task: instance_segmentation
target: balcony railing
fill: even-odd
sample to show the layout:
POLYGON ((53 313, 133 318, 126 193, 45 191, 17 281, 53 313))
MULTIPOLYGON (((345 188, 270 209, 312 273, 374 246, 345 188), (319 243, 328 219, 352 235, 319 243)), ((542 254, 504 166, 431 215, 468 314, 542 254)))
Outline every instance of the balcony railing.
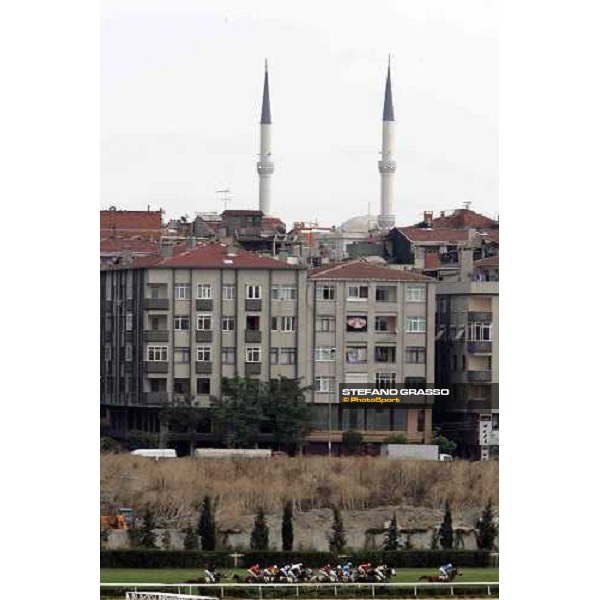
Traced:
POLYGON ((245 330, 245 342, 256 343, 260 343, 262 338, 262 335, 260 330, 245 330))
POLYGON ((212 330, 197 330, 196 333, 196 342, 212 342, 213 338, 213 334, 212 330))
POLYGON ((467 371, 467 380, 471 383, 487 383, 491 382, 492 378, 492 371, 467 371))
POLYGON ((473 311, 469 311, 467 316, 469 322, 491 322, 493 319, 493 312, 473 311))
POLYGON ((146 298, 144 301, 144 305, 145 309, 150 310, 169 310, 169 299, 164 299, 146 298))
POLYGON ((197 299, 196 302, 196 310, 199 311, 205 311, 209 312, 213 310, 213 300, 211 299, 197 299))
POLYGON ((169 330, 145 330, 144 333, 144 341, 149 342, 169 342, 169 330))
POLYGON ((146 361, 144 364, 145 371, 148 373, 168 373, 169 369, 169 363, 165 361, 146 361))
POLYGON ((467 347, 468 353, 473 354, 492 354, 492 341, 469 341, 467 347))
POLYGON ((145 395, 145 403, 148 405, 158 405, 167 404, 169 401, 169 392, 147 392, 145 395))
POLYGON ((245 374, 248 375, 257 375, 261 373, 261 363, 245 363, 245 374))
POLYGON ((195 370, 196 374, 211 374, 212 372, 212 362, 197 362, 195 363, 196 365, 195 370))
POLYGON ((249 312, 260 312, 262 309, 262 300, 260 299, 246 299, 245 302, 245 310, 249 312))

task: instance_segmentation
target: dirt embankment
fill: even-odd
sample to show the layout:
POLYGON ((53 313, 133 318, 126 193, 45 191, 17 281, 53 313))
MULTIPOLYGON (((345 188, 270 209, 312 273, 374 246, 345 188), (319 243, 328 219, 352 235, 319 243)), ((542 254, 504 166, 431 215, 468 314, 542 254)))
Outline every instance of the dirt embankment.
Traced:
POLYGON ((208 494, 215 502, 217 522, 228 529, 248 529, 257 509, 261 506, 273 520, 280 520, 282 504, 289 499, 293 502, 296 524, 300 527, 320 528, 329 526, 331 507, 338 506, 345 512, 348 524, 361 529, 380 528, 396 509, 399 526, 406 528, 426 528, 438 526, 443 515, 444 502, 448 500, 452 506, 455 527, 472 528, 489 497, 496 507, 498 503, 498 462, 464 462, 443 463, 420 461, 399 461, 378 457, 336 458, 316 457, 240 460, 197 460, 193 458, 159 461, 124 455, 101 455, 101 486, 102 500, 140 510, 147 504, 154 509, 159 522, 167 526, 180 527, 196 521, 203 496, 208 494))

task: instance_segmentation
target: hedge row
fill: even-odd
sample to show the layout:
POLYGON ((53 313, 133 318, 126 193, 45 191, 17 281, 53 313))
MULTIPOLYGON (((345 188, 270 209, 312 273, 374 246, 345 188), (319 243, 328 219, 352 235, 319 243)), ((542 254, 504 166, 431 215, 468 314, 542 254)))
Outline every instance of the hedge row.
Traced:
MULTIPOLYGON (((489 553, 484 551, 440 550, 403 550, 392 552, 360 551, 350 552, 336 557, 330 553, 322 552, 258 552, 252 551, 244 552, 239 564, 246 567, 257 563, 262 565, 271 564, 283 565, 287 563, 299 561, 311 567, 317 567, 329 563, 339 562, 342 558, 357 564, 363 561, 374 563, 381 561, 395 568, 433 568, 449 562, 460 567, 489 567, 489 553)), ((206 552, 171 550, 134 549, 130 550, 101 550, 101 568, 198 568, 211 562, 222 568, 233 568, 234 564, 233 559, 228 551, 206 552)))

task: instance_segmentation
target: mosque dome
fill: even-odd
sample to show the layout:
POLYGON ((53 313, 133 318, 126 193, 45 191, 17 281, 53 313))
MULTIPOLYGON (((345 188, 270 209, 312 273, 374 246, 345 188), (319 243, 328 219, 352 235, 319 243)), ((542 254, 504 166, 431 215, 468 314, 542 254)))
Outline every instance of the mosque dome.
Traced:
POLYGON ((377 227, 377 217, 373 215, 362 215, 353 217, 344 222, 340 227, 341 230, 347 233, 367 233, 377 227))

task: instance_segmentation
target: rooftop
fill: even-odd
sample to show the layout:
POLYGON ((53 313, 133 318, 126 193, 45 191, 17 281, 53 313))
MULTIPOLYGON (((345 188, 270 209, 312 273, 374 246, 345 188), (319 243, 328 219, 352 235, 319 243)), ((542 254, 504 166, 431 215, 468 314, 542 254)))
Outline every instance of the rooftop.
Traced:
POLYGON ((109 210, 100 210, 100 229, 105 232, 109 231, 113 232, 117 231, 128 232, 153 230, 160 231, 162 227, 162 215, 161 211, 141 211, 119 210, 112 208, 109 210))
POLYGON ((225 268, 264 269, 298 269, 298 265, 291 265, 275 259, 261 256, 245 250, 239 249, 234 250, 224 244, 217 243, 198 246, 193 249, 175 249, 172 257, 163 257, 157 254, 150 256, 140 257, 124 268, 143 268, 147 267, 164 268, 177 268, 181 267, 190 268, 219 269, 225 268))
POLYGON ((350 280, 357 279, 381 281, 429 282, 435 281, 431 278, 409 270, 397 269, 386 266, 379 265, 360 260, 328 265, 311 270, 309 275, 312 280, 350 280))
POLYGON ((499 254, 497 254, 492 256, 481 259, 474 262, 474 267, 482 268, 495 267, 499 267, 499 254))
MULTIPOLYGON (((444 228, 425 228, 414 226, 395 228, 404 235, 409 240, 415 242, 441 243, 467 241, 469 234, 469 229, 462 229, 446 227, 444 228)), ((477 232, 487 241, 494 242, 499 242, 499 229, 482 229, 477 232)))

